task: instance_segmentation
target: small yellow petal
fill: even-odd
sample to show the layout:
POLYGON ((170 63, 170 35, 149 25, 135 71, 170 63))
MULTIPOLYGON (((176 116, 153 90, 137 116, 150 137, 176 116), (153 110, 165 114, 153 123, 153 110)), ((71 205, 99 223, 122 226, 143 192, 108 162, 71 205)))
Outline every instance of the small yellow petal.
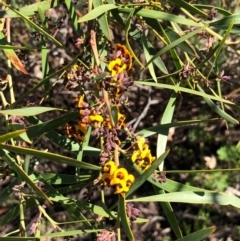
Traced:
POLYGON ((129 191, 129 187, 127 187, 126 182, 122 181, 116 185, 116 188, 114 193, 116 194, 125 193, 129 191))
POLYGON ((113 176, 108 173, 103 173, 101 179, 102 177, 102 179, 104 186, 110 186, 110 182, 113 176))
POLYGON ((111 175, 113 175, 117 168, 115 162, 113 161, 110 161, 106 162, 103 168, 103 172, 107 173, 111 175))
POLYGON ((144 137, 140 137, 137 142, 138 149, 142 152, 142 151, 144 147, 144 145, 146 141, 144 137))
POLYGON ((135 177, 131 174, 129 174, 128 177, 128 179, 126 183, 127 183, 127 187, 130 187, 135 180, 135 177))
POLYGON ((83 102, 84 96, 84 94, 82 95, 77 99, 78 103, 78 107, 80 107, 82 102, 83 102))
POLYGON ((123 66, 117 70, 118 75, 119 74, 123 72, 127 67, 126 63, 125 65, 124 63, 123 66))
POLYGON ((75 69, 76 71, 81 69, 82 68, 78 65, 76 63, 73 67, 74 71, 75 69))
POLYGON ((103 117, 102 116, 97 114, 98 115, 90 115, 88 118, 88 123, 91 123, 93 121, 103 122, 103 117))
POLYGON ((134 163, 138 158, 138 157, 140 154, 140 152, 138 151, 134 151, 131 158, 134 163))
POLYGON ((123 181, 126 182, 128 178, 128 171, 124 168, 120 168, 116 170, 113 175, 113 179, 111 181, 110 185, 115 185, 123 181))
POLYGON ((112 71, 116 65, 121 65, 121 59, 118 58, 109 62, 108 67, 109 71, 112 71))

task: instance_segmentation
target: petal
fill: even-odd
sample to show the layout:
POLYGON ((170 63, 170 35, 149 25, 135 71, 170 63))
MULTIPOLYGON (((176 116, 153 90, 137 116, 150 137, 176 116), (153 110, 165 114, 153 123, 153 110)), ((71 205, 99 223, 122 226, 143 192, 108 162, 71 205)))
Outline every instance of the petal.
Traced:
POLYGON ((89 115, 88 119, 88 123, 92 122, 93 121, 103 122, 103 117, 100 115, 89 115))
POLYGON ((147 148, 148 149, 144 149, 141 153, 141 159, 147 158, 151 159, 152 155, 151 157, 151 151, 147 148))
POLYGON ((113 175, 116 169, 117 169, 116 165, 114 161, 109 161, 107 162, 106 162, 103 168, 103 172, 107 173, 111 175, 113 175))
POLYGON ((134 163, 138 158, 139 154, 140 154, 139 151, 134 151, 131 158, 134 163))
POLYGON ((128 177, 127 183, 127 187, 130 187, 134 181, 135 179, 135 177, 131 174, 129 174, 128 177))
POLYGON ((138 149, 142 152, 144 145, 146 141, 144 137, 140 137, 137 142, 138 149))
POLYGON ((126 182, 128 178, 128 173, 126 169, 124 168, 120 168, 116 170, 113 175, 113 179, 111 180, 110 185, 116 185, 123 182, 126 182))
POLYGON ((121 180, 127 180, 128 176, 128 171, 124 168, 121 168, 117 169, 114 173, 114 178, 117 178, 121 180))
POLYGON ((117 70, 118 75, 119 74, 123 72, 127 67, 127 65, 125 64, 123 64, 122 67, 117 70))
POLYGON ((101 179, 102 177, 102 180, 104 184, 104 186, 110 186, 110 183, 111 179, 113 176, 107 173, 103 173, 101 179))
POLYGON ((84 96, 84 94, 82 95, 77 99, 78 103, 78 107, 80 107, 82 102, 83 102, 84 96))
POLYGON ((121 65, 122 62, 120 58, 115 59, 117 60, 113 60, 109 62, 108 67, 109 71, 112 71, 116 65, 121 65))
POLYGON ((122 181, 120 183, 116 185, 116 189, 114 193, 116 194, 125 193, 129 191, 129 187, 127 187, 126 182, 122 181))

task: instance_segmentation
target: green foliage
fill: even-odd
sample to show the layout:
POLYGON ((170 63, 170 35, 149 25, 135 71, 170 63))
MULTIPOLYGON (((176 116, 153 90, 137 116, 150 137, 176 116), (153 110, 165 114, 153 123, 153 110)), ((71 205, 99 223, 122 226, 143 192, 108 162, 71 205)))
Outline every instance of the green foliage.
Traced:
POLYGON ((240 153, 240 149, 239 145, 235 146, 236 145, 226 145, 224 146, 223 146, 217 150, 218 158, 223 161, 231 163, 233 163, 239 167, 240 153))
POLYGON ((225 9, 223 1, 217 1, 217 7, 209 3, 201 4, 180 0, 158 1, 118 1, 113 0, 79 1, 75 4, 71 1, 36 1, 23 3, 13 0, 10 6, 1 0, 0 46, 2 50, 2 60, 6 59, 7 78, 1 78, 0 89, 1 106, 0 111, 1 130, 0 139, 0 154, 1 158, 0 177, 8 185, 2 185, 1 202, 7 209, 0 221, 0 228, 10 225, 12 229, 1 235, 1 240, 38 240, 47 238, 82 237, 87 234, 96 240, 122 240, 125 234, 129 240, 135 240, 136 232, 132 223, 140 225, 149 220, 139 217, 138 203, 159 203, 163 211, 172 233, 162 239, 167 240, 192 241, 203 240, 215 231, 209 210, 203 205, 231 206, 236 210, 240 208, 240 198, 224 192, 236 175, 231 176, 230 171, 239 171, 240 145, 222 145, 217 151, 218 159, 235 165, 235 169, 208 170, 200 162, 208 152, 214 152, 208 144, 215 141, 215 135, 208 130, 220 124, 232 129, 238 124, 239 106, 231 99, 236 90, 225 96, 225 83, 230 80, 222 68, 230 67, 230 61, 225 61, 224 56, 230 53, 237 57, 240 53, 236 47, 239 30, 240 16, 237 2, 234 8, 225 9), (195 219, 194 225, 179 220, 179 215, 171 203, 183 203, 188 207, 197 204, 202 206, 196 214, 206 219, 195 219), (145 110, 136 117, 137 122, 143 120, 143 126, 136 131, 127 124, 133 107, 128 99, 147 96, 145 110), (42 77, 37 80, 29 66, 24 64, 19 51, 26 51, 27 55, 39 56, 42 77), (186 127, 191 128, 180 140, 187 139, 188 143, 175 144, 170 132, 186 127), (185 170, 166 170, 169 153, 186 166, 185 170), (11 38, 11 31, 10 17, 17 26, 15 32, 20 36, 23 30, 24 38, 19 38, 21 45, 15 45, 11 38), (60 105, 55 96, 59 89, 63 95, 71 93, 66 106, 61 98, 60 105), (154 103, 154 124, 143 119, 154 103), (68 19, 70 23, 72 42, 62 34, 68 19), (187 97, 200 110, 197 114, 185 104, 181 104, 187 97), (194 174, 184 182, 180 179, 175 182, 173 174, 194 174), (64 54, 64 63, 60 63, 55 54, 56 50, 64 54), (151 184, 153 188, 148 194, 141 191, 145 184, 151 184), (152 90, 164 97, 162 101, 152 98, 152 90), (64 211, 65 219, 53 214, 59 208, 64 211), (156 135, 157 143, 149 143, 146 138, 156 135), (23 83, 23 76, 29 81, 19 93, 18 89, 23 83), (35 34, 37 45, 32 42, 30 31, 35 34), (168 140, 173 140, 173 147, 168 151, 168 140), (104 186, 113 191, 107 197, 104 186), (139 97, 136 93, 136 85, 141 86, 139 97), (108 220, 115 221, 109 229, 108 220), (77 106, 69 108, 75 101, 77 106), (33 96, 35 103, 29 103, 33 96), (79 199, 79 189, 83 194, 79 199), (129 110, 128 116, 123 110, 129 110), (41 163, 44 168, 38 169, 41 163), (33 210, 35 217, 30 216, 33 210))

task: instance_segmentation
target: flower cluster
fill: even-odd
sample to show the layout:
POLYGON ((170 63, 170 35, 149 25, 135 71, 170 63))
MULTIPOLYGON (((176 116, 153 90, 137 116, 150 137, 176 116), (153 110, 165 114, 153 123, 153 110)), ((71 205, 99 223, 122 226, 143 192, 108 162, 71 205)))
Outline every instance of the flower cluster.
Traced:
POLYGON ((96 238, 95 241, 115 241, 117 240, 116 235, 116 233, 111 231, 106 230, 102 230, 99 234, 98 233, 96 238))
POLYGON ((131 55, 125 46, 120 44, 116 44, 115 46, 115 50, 113 54, 110 54, 110 58, 113 59, 109 62, 108 67, 108 68, 111 72, 111 76, 115 77, 116 75, 122 73, 125 69, 126 71, 131 70, 132 66, 132 57, 131 55))
POLYGON ((102 180, 104 184, 104 186, 115 186, 115 194, 120 194, 128 192, 131 186, 135 179, 135 177, 131 174, 129 174, 127 170, 124 168, 123 167, 119 168, 116 166, 115 162, 111 161, 107 161, 109 162, 106 162, 103 168, 102 180))
POLYGON ((133 69, 132 66, 132 56, 124 45, 116 44, 115 49, 113 53, 108 56, 110 60, 108 64, 108 69, 110 72, 110 76, 106 77, 104 80, 100 81, 99 86, 100 88, 104 88, 109 93, 110 97, 115 97, 115 98, 120 96, 127 91, 128 87, 133 85, 133 81, 132 80, 127 74, 128 71, 133 69))
POLYGON ((80 66, 79 64, 75 64, 67 70, 64 75, 64 79, 65 89, 69 90, 73 90, 79 86, 81 86, 88 82, 92 79, 93 75, 91 72, 92 71, 87 70, 84 66, 80 66))
POLYGON ((140 168, 144 171, 149 168, 154 161, 155 161, 156 157, 153 157, 149 148, 149 146, 146 142, 146 140, 144 137, 140 137, 134 145, 133 148, 134 150, 131 157, 132 161, 140 168))
POLYGON ((72 87, 76 86, 80 87, 80 92, 90 93, 87 95, 80 95, 76 101, 79 114, 79 119, 74 123, 68 124, 66 130, 68 137, 80 142, 85 141, 85 136, 90 125, 93 129, 92 134, 101 139, 100 164, 103 168, 101 180, 105 186, 113 186, 115 189, 115 194, 122 194, 128 192, 130 187, 134 181, 135 177, 122 167, 118 167, 118 162, 119 153, 115 154, 116 150, 121 149, 121 137, 128 138, 132 148, 129 148, 128 151, 122 150, 125 154, 129 154, 132 160, 140 168, 144 171, 153 163, 155 159, 152 155, 148 145, 144 137, 137 137, 133 130, 126 123, 126 117, 121 111, 121 107, 128 102, 123 95, 133 83, 132 79, 128 76, 128 72, 132 70, 132 56, 125 46, 120 44, 116 44, 112 53, 108 55, 107 73, 97 67, 87 72, 84 72, 84 67, 75 64, 67 73, 66 77, 70 86, 72 87), (86 73, 86 78, 84 77, 84 73, 86 73))
POLYGON ((134 205, 130 203, 127 203, 126 206, 126 211, 127 215, 129 218, 131 222, 135 221, 139 215, 140 214, 140 210, 136 208, 134 208, 134 205))
POLYGON ((76 102, 78 103, 80 118, 78 122, 74 125, 71 125, 67 124, 67 133, 69 138, 74 137, 76 140, 81 141, 85 141, 85 136, 90 123, 91 124, 96 128, 101 126, 103 122, 103 118, 101 115, 99 108, 91 107, 89 107, 89 104, 83 101, 84 99, 84 95, 83 95, 79 97, 81 98, 77 98, 76 102))

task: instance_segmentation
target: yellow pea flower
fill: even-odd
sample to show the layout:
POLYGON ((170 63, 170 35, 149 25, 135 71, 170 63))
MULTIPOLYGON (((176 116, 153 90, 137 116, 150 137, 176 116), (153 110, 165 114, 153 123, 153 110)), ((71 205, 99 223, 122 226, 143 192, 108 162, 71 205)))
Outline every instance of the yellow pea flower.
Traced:
POLYGON ((113 161, 109 161, 107 162, 106 162, 103 168, 103 172, 106 173, 107 173, 111 175, 113 175, 117 168, 115 162, 113 161))
POLYGON ((109 71, 112 71, 116 65, 120 66, 122 62, 120 58, 118 58, 109 62, 108 67, 109 71))
POLYGON ((126 182, 128 179, 128 171, 124 168, 120 168, 116 170, 113 175, 113 179, 111 180, 110 185, 114 185, 118 184, 122 182, 126 182))
POLYGON ((104 120, 102 116, 98 114, 94 114, 96 115, 89 115, 88 120, 89 123, 93 121, 103 122, 103 120, 104 120))
POLYGON ((104 186, 108 186, 109 188, 111 180, 113 176, 108 173, 103 173, 101 178, 103 182, 104 186))

